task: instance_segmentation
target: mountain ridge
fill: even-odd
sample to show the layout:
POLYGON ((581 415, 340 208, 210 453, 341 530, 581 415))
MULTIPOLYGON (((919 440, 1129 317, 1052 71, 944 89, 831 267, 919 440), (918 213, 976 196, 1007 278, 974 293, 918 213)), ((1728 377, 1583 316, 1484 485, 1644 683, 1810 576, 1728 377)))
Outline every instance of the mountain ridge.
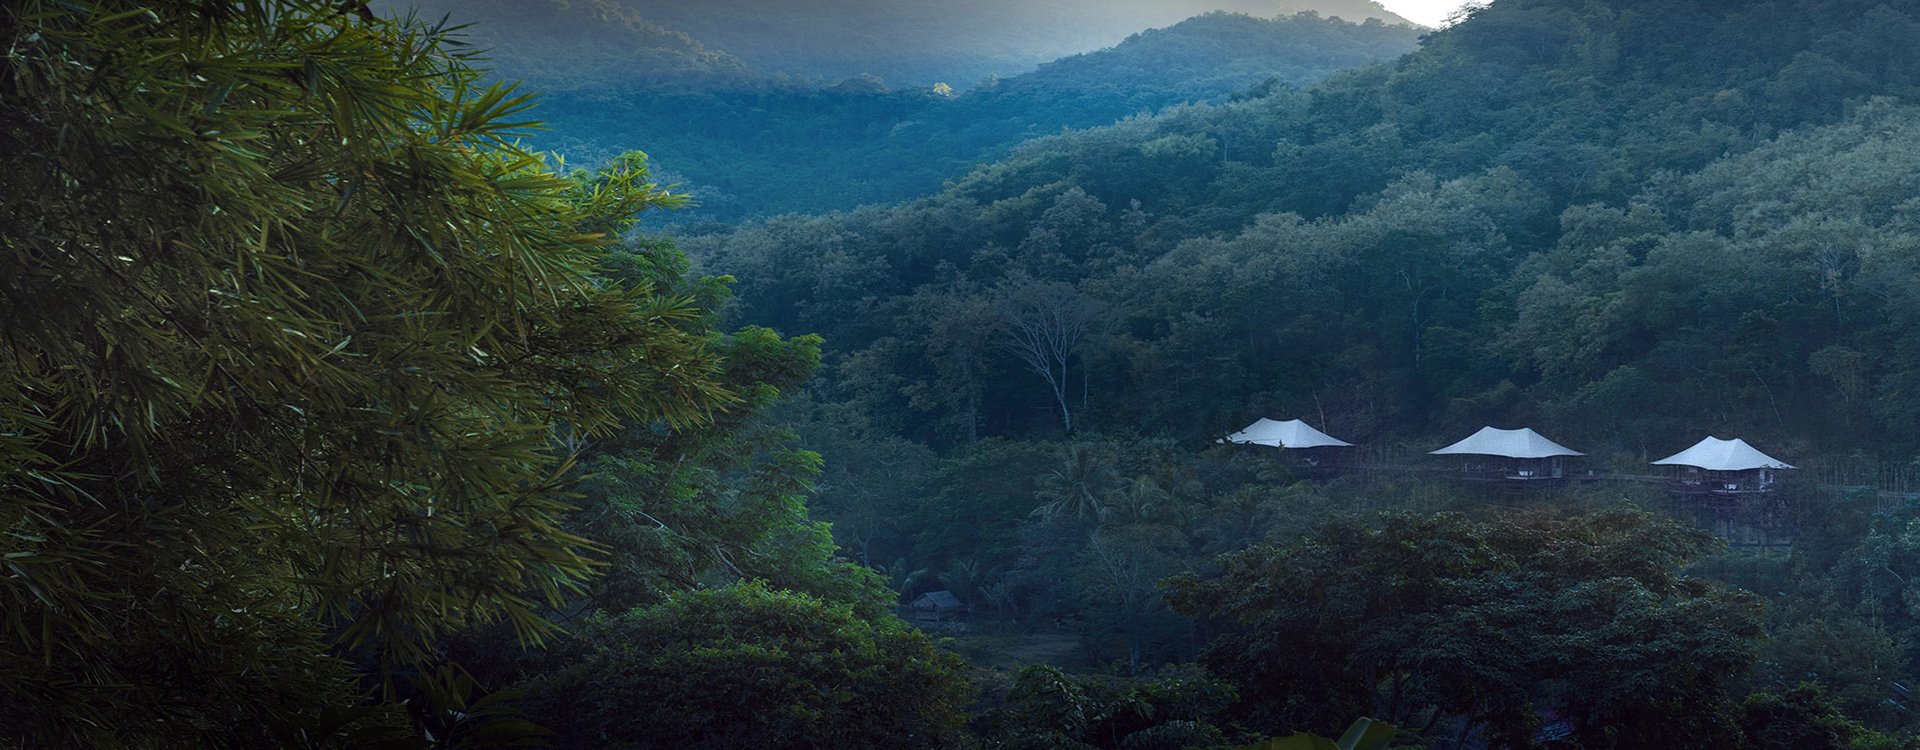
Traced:
POLYGON ((896 87, 926 87, 941 82, 963 91, 980 82, 1022 74, 1053 60, 1112 47, 1143 31, 1170 26, 1210 12, 1240 12, 1264 18, 1314 12, 1359 23, 1371 18, 1414 29, 1415 25, 1369 0, 1117 0, 1062 0, 1026 5, 994 0, 895 3, 872 0, 804 0, 775 4, 729 0, 692 4, 631 0, 375 0, 371 6, 382 15, 397 16, 412 12, 429 19, 450 18, 473 45, 492 51, 494 67, 547 91, 575 91, 624 87, 680 88, 828 86, 869 76, 896 87))
POLYGON ((715 0, 697 5, 656 0, 626 0, 645 15, 740 57, 758 69, 835 80, 871 73, 896 86, 927 86, 941 81, 965 89, 990 76, 1019 74, 1054 59, 1110 47, 1143 30, 1169 26, 1208 12, 1228 10, 1266 18, 1312 10, 1358 23, 1374 17, 1393 24, 1414 25, 1371 0, 1053 0, 1049 2, 1015 3, 1002 0, 796 0, 774 4, 747 0, 715 0))
POLYGON ((1360 25, 1309 15, 1269 19, 1219 13, 1190 19, 1170 28, 1139 33, 1110 49, 1069 58, 1030 73, 949 95, 931 87, 891 90, 872 78, 830 88, 798 83, 700 91, 674 90, 568 91, 549 97, 543 111, 553 129, 540 142, 579 161, 592 162, 644 143, 659 170, 683 183, 702 205, 673 217, 677 223, 839 209, 924 195, 1028 138, 1095 126, 1185 103, 1217 102, 1259 86, 1302 86, 1342 70, 1390 59, 1416 47, 1419 31, 1375 22, 1360 25))

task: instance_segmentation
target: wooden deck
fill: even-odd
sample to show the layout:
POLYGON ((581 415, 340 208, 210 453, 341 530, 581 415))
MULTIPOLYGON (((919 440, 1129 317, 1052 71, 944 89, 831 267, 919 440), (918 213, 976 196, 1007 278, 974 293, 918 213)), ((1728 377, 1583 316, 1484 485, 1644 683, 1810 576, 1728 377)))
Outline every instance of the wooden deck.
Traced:
MULTIPOLYGON (((1665 490, 1666 510, 1716 533, 1736 547, 1767 548, 1791 547, 1800 511, 1788 506, 1779 483, 1764 489, 1713 487, 1710 483, 1685 484, 1668 472, 1632 473, 1570 470, 1559 476, 1522 476, 1499 472, 1464 473, 1458 463, 1429 461, 1424 452, 1408 446, 1357 450, 1339 468, 1338 476, 1358 482, 1414 482, 1416 486, 1430 486, 1439 498, 1447 486, 1476 486, 1509 501, 1536 496, 1536 491, 1571 485, 1619 484, 1665 490)), ((1796 472, 1801 488, 1811 485, 1822 499, 1869 496, 1878 512, 1886 512, 1920 504, 1920 467, 1883 468, 1857 462, 1834 465, 1816 465, 1796 472)))

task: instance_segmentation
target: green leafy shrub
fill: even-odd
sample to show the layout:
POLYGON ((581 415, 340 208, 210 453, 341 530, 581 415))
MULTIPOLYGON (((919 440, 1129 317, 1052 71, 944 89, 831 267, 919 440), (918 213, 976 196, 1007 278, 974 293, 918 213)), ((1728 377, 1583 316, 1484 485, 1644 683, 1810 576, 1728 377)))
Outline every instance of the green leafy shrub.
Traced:
POLYGON ((956 747, 968 693, 959 658, 936 649, 929 638, 894 619, 863 620, 851 608, 752 582, 676 596, 658 605, 589 618, 555 657, 566 665, 529 683, 528 711, 537 721, 559 732, 558 747, 615 750, 645 748, 841 748, 956 747))

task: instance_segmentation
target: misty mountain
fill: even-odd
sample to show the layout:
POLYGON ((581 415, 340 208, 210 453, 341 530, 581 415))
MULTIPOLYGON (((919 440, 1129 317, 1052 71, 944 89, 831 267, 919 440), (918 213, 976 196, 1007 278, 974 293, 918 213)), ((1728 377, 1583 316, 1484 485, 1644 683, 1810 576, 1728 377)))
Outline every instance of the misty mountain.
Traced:
POLYGON ((484 51, 485 65, 546 92, 640 86, 716 86, 743 85, 762 78, 737 57, 708 47, 692 37, 649 20, 624 0, 374 0, 370 6, 383 15, 398 17, 413 13, 428 21, 446 21, 449 25, 463 26, 458 35, 467 46, 484 51))
POLYGON ((870 73, 895 86, 946 82, 957 88, 966 88, 992 75, 1009 76, 1062 57, 1108 47, 1143 29, 1164 27, 1214 10, 1268 17, 1312 11, 1357 22, 1373 17, 1394 24, 1413 25, 1370 0, 879 0, 713 0, 696 4, 663 0, 623 0, 651 18, 737 56, 757 69, 838 80, 870 73))
POLYGON ((1268 17, 1310 11, 1359 23, 1370 18, 1410 28, 1414 25, 1369 0, 1061 0, 1027 4, 985 0, 882 2, 875 0, 803 0, 770 3, 753 0, 718 0, 706 3, 671 3, 654 0, 374 0, 371 6, 386 16, 412 13, 468 26, 461 32, 471 45, 490 51, 492 66, 547 92, 626 87, 712 88, 791 85, 812 80, 826 85, 870 75, 892 86, 925 87, 941 81, 961 90, 987 80, 1021 74, 1056 59, 1110 47, 1143 30, 1166 27, 1208 12, 1225 11, 1268 17))
POLYGON ((1314 83, 1333 72, 1396 57, 1417 47, 1420 31, 1406 25, 1389 25, 1373 19, 1356 25, 1337 18, 1287 17, 1264 19, 1236 13, 1212 12, 1171 26, 1136 33, 1114 47, 1076 55, 1046 63, 1029 73, 994 81, 977 94, 982 101, 1027 96, 1084 96, 1091 92, 1119 93, 1133 100, 1127 113, 1182 100, 1204 100, 1271 80, 1296 86, 1314 83))
POLYGON ((1417 47, 1418 29, 1374 21, 1358 24, 1306 14, 1275 20, 1216 13, 1132 36, 1113 48, 1076 56, 971 90, 948 95, 926 87, 892 91, 872 78, 826 88, 788 83, 714 89, 642 88, 567 91, 550 96, 542 112, 553 128, 540 144, 588 163, 640 145, 654 157, 655 167, 694 194, 702 205, 674 217, 681 222, 843 209, 867 203, 898 201, 933 192, 945 181, 1027 139, 1105 124, 1183 103, 1218 101, 1258 86, 1302 86, 1339 71, 1391 59, 1417 47))

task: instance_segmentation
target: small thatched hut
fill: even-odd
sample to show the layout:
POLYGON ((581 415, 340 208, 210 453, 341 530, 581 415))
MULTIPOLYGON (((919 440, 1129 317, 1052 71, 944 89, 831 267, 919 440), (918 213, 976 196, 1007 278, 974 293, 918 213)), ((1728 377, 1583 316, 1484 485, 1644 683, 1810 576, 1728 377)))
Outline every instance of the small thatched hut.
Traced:
POLYGON ((930 622, 942 621, 961 616, 967 611, 966 605, 950 592, 942 590, 926 593, 915 599, 911 604, 916 620, 930 622))

